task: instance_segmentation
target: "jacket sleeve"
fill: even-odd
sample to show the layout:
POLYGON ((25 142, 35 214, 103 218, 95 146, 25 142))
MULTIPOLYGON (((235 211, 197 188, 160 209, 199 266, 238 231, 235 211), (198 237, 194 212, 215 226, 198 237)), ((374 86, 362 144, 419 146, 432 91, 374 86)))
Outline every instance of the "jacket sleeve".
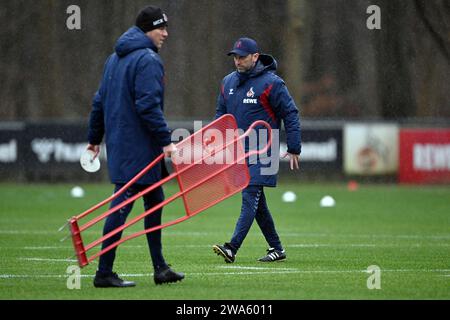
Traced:
POLYGON ((135 83, 135 105, 138 113, 148 129, 155 138, 160 147, 168 146, 171 142, 170 131, 163 115, 163 101, 164 87, 163 89, 164 73, 163 68, 159 61, 149 57, 144 57, 138 62, 135 83))
POLYGON ((93 145, 100 145, 104 135, 105 129, 104 120, 104 116, 103 107, 101 99, 101 87, 96 93, 93 99, 92 105, 92 109, 90 115, 88 127, 88 142, 93 145))
POLYGON ((89 144, 96 145, 100 145, 103 139, 105 132, 104 112, 104 108, 102 98, 106 94, 104 91, 106 75, 106 70, 111 58, 111 55, 106 61, 104 65, 102 79, 98 90, 95 94, 92 101, 92 107, 89 120, 88 127, 88 140, 89 144))
POLYGON ((287 138, 287 151, 292 154, 301 154, 301 135, 300 124, 299 111, 284 82, 280 79, 274 83, 271 94, 269 96, 269 101, 277 118, 283 120, 287 138))
POLYGON ((215 119, 216 119, 227 113, 226 109, 224 93, 224 81, 222 81, 222 83, 220 87, 220 92, 218 98, 217 97, 216 110, 215 119))

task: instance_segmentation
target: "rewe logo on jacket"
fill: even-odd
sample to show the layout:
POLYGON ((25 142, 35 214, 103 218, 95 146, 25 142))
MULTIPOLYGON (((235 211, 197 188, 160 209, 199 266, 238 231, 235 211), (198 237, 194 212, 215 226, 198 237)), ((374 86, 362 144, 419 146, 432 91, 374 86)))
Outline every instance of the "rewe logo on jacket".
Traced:
POLYGON ((246 92, 246 96, 249 98, 244 98, 243 101, 244 104, 257 104, 257 99, 253 99, 255 92, 253 91, 253 87, 251 87, 247 93, 246 92))

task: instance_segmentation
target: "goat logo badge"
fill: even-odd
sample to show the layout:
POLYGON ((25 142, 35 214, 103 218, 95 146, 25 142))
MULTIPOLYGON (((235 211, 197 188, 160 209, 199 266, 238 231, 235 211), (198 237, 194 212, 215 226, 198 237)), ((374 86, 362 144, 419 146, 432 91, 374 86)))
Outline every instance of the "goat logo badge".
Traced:
POLYGON ((249 91, 248 91, 246 95, 247 95, 248 98, 253 98, 255 94, 254 90, 253 92, 253 87, 251 87, 249 91))

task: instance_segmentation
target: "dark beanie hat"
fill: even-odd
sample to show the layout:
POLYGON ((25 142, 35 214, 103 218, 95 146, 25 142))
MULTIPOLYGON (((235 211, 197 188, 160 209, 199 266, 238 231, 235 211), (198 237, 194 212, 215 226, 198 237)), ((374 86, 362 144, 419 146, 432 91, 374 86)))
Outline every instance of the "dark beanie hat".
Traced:
POLYGON ((136 26, 140 28, 145 34, 150 31, 167 25, 168 20, 166 14, 162 12, 160 8, 153 6, 148 6, 141 10, 136 19, 136 26))

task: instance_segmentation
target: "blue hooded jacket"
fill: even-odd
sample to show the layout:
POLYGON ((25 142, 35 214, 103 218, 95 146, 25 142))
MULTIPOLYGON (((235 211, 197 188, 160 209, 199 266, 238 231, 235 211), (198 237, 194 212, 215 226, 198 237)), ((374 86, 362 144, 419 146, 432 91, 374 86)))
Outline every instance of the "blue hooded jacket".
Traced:
MULTIPOLYGON (((217 101, 216 118, 228 113, 234 115, 239 129, 246 131, 252 123, 258 120, 264 120, 274 129, 281 129, 281 120, 284 124, 287 138, 288 153, 301 154, 301 142, 299 113, 294 101, 290 95, 284 81, 275 74, 277 67, 276 61, 271 55, 261 54, 257 63, 253 69, 245 73, 234 72, 226 76, 222 81, 221 90, 217 101)), ((276 186, 277 174, 262 174, 261 168, 273 167, 273 163, 267 163, 267 157, 262 162, 260 157, 257 161, 247 161, 251 178, 250 185, 276 186)), ((272 157, 270 149, 267 156, 278 163, 278 150, 272 157)), ((249 150, 248 143, 245 143, 245 152, 249 150)))
MULTIPOLYGON (((163 112, 164 102, 164 68, 156 47, 140 28, 134 26, 124 33, 118 40, 115 47, 115 52, 107 59, 104 69, 103 78, 93 100, 89 123, 88 140, 90 144, 99 145, 105 135, 109 174, 112 183, 126 183, 162 153, 162 148, 171 143, 170 131, 164 118, 163 112)), ((161 165, 158 164, 138 181, 139 184, 151 184, 161 180, 161 165)))

